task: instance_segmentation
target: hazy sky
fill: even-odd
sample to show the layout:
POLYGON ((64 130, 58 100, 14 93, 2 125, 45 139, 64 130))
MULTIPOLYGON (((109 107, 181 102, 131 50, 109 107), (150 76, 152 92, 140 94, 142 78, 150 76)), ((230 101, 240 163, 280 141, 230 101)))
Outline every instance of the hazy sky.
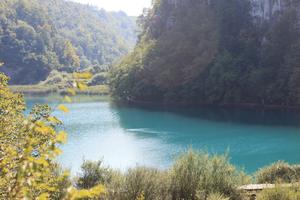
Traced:
POLYGON ((94 5, 100 7, 98 8, 103 8, 108 11, 119 11, 121 10, 127 13, 128 15, 133 16, 137 16, 141 14, 144 7, 150 7, 151 3, 151 0, 71 0, 73 1, 81 3, 94 5))

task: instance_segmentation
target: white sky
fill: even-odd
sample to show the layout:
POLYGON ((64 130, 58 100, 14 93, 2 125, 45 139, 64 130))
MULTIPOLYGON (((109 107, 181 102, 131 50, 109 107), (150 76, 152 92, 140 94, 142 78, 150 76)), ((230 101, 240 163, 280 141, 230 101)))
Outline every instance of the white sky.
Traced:
POLYGON ((119 11, 121 10, 131 16, 137 16, 141 14, 142 14, 143 8, 145 8, 150 7, 151 3, 151 0, 71 0, 73 1, 85 4, 88 4, 96 6, 100 8, 103 8, 108 11, 119 11))

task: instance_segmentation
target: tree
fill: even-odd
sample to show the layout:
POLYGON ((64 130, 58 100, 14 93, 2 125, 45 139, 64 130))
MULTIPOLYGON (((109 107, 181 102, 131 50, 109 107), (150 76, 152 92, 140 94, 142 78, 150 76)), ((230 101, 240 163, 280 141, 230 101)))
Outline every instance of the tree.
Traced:
POLYGON ((36 84, 47 79, 52 70, 56 70, 62 72, 73 72, 79 67, 84 70, 88 68, 100 68, 104 69, 114 61, 124 55, 134 46, 136 38, 135 32, 135 19, 127 16, 124 12, 107 12, 91 6, 87 6, 72 2, 61 0, 1 0, 0 5, 0 60, 5 60, 6 62, 1 71, 10 76, 10 84, 36 84))
POLYGON ((257 9, 250 0, 219 0, 179 1, 157 0, 153 2, 153 7, 138 19, 141 30, 138 43, 134 51, 113 67, 110 78, 111 89, 113 96, 124 101, 188 105, 218 104, 245 105, 254 104, 258 105, 299 106, 299 69, 299 41, 300 37, 299 30, 299 4, 294 1, 277 12, 272 13, 272 17, 268 18, 257 16, 253 13, 253 9, 257 9))
POLYGON ((55 161, 55 157, 62 152, 56 145, 66 142, 66 133, 62 132, 57 132, 55 127, 62 122, 52 116, 50 107, 41 105, 34 108, 29 116, 24 116, 25 104, 21 95, 11 93, 7 87, 8 79, 4 74, 0 73, 0 170, 0 198, 3 199, 60 199, 78 199, 86 197, 92 198, 101 196, 106 191, 102 185, 97 185, 89 190, 77 190, 71 186, 69 178, 69 173, 60 169, 59 165, 55 161))
POLYGON ((66 41, 64 45, 64 50, 63 54, 64 64, 68 66, 79 67, 80 65, 80 59, 76 52, 76 50, 70 41, 66 41))

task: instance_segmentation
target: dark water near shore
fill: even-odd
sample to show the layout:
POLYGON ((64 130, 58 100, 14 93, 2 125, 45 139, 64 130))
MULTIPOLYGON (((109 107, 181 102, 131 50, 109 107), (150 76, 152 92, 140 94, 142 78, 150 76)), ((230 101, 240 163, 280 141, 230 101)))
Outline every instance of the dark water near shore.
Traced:
MULTIPOLYGON (((193 108, 172 110, 138 108, 112 105, 108 100, 84 98, 84 101, 68 104, 71 113, 65 114, 54 110, 54 114, 64 121, 63 127, 69 134, 68 143, 62 147, 64 153, 59 157, 59 161, 63 166, 72 168, 73 172, 77 172, 83 160, 96 160, 103 159, 106 164, 115 168, 124 169, 138 165, 144 165, 153 167, 166 168, 170 166, 178 154, 190 148, 201 150, 206 150, 212 153, 223 153, 228 150, 233 163, 240 167, 244 167, 247 172, 252 172, 277 160, 284 160, 291 163, 300 163, 300 113, 289 111, 270 111, 237 109, 207 108, 197 109, 193 108)), ((58 99, 51 97, 36 97, 34 98, 26 98, 29 107, 36 103, 47 103, 55 107, 58 103, 58 99)))

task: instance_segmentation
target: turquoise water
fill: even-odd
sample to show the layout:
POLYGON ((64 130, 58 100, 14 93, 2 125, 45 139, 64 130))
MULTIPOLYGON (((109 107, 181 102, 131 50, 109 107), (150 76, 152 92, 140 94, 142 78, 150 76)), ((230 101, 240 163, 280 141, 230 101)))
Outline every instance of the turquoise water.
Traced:
MULTIPOLYGON (((105 100, 93 99, 87 102, 78 102, 67 105, 70 109, 70 113, 65 114, 54 110, 54 114, 64 121, 63 127, 69 134, 68 143, 62 147, 64 153, 59 157, 59 161, 64 167, 71 168, 73 172, 77 172, 83 160, 96 160, 103 159, 106 165, 123 170, 129 167, 140 165, 163 168, 170 166, 178 154, 191 148, 208 151, 214 153, 223 153, 228 150, 233 163, 250 173, 277 160, 283 160, 293 163, 300 163, 300 114, 295 112, 272 111, 229 109, 215 109, 211 108, 172 110, 138 108, 114 105, 105 100)), ((29 107, 36 103, 47 103, 53 106, 57 105, 58 100, 53 98, 26 98, 29 107)))

